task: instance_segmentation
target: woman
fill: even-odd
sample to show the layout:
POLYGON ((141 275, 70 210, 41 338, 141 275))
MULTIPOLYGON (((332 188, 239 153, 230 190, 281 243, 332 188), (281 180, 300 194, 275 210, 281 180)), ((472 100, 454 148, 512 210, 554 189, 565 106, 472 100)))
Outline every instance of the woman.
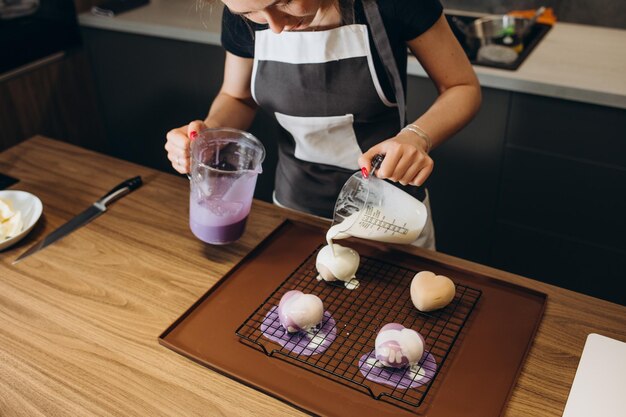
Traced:
MULTIPOLYGON (((258 105, 272 114, 283 128, 283 135, 278 140, 279 160, 277 168, 274 197, 276 204, 331 219, 335 200, 341 187, 352 173, 360 167, 366 176, 373 157, 379 153, 385 156, 375 176, 401 183, 403 189, 428 204, 423 184, 433 170, 433 161, 427 153, 472 120, 480 104, 480 87, 470 64, 448 25, 438 0, 223 0, 222 41, 226 54, 223 85, 206 118, 168 132, 165 148, 174 168, 182 174, 189 171, 189 142, 205 127, 232 127, 245 130, 251 125, 258 105), (438 89, 439 97, 424 114, 404 128, 407 46, 420 62, 438 89)), ((421 246, 435 248, 431 223, 415 243, 421 246)))

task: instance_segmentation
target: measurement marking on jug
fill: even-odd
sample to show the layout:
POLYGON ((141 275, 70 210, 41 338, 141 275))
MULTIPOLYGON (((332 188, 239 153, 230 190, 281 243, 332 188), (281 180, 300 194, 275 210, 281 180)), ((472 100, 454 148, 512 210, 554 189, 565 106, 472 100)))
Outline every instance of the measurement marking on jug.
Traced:
POLYGON ((362 222, 363 227, 369 225, 373 227, 383 228, 389 231, 393 234, 394 233, 405 235, 409 232, 408 228, 394 224, 393 222, 388 222, 383 219, 379 219, 376 217, 369 215, 365 215, 365 216, 362 222))

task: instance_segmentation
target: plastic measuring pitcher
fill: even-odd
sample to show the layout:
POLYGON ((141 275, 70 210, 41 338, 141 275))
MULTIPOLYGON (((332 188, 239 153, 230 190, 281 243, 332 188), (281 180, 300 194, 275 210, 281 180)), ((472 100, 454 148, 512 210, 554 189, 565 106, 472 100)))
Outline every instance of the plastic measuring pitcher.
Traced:
POLYGON ((258 174, 262 172, 261 165, 265 156, 265 150, 261 142, 250 133, 228 128, 202 130, 191 144, 190 197, 190 227, 194 235, 203 241, 212 244, 224 244, 236 241, 243 234, 250 209, 258 174))
POLYGON ((396 186, 372 175, 365 180, 360 171, 350 177, 341 190, 335 205, 333 223, 327 234, 327 241, 351 237, 356 237, 383 242, 402 244, 409 244, 416 240, 425 226, 428 214, 424 204, 396 186))

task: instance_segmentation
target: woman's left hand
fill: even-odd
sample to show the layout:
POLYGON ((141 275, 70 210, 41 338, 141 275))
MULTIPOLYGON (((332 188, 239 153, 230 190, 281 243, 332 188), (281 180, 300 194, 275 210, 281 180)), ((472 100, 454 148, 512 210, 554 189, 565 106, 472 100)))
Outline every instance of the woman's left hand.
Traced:
POLYGON ((376 145, 369 149, 359 158, 358 162, 360 167, 367 167, 368 175, 371 168, 371 161, 374 156, 378 154, 384 155, 384 159, 379 169, 377 169, 375 174, 378 178, 391 180, 406 185, 408 184, 417 186, 421 186, 426 180, 432 172, 434 167, 434 162, 427 153, 427 146, 426 142, 411 131, 403 130, 399 134, 376 145))

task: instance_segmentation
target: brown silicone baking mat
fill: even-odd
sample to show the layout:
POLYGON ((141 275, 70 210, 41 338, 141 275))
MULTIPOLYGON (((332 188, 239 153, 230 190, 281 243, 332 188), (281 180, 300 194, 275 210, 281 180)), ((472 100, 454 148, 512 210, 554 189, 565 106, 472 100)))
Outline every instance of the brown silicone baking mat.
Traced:
MULTIPOLYGON (((420 415, 433 417, 464 416, 488 417, 500 415, 516 380, 541 318, 546 300, 545 294, 486 277, 474 271, 457 268, 397 251, 387 251, 356 240, 343 243, 357 250, 364 260, 362 267, 372 265, 386 265, 403 273, 426 270, 449 276, 457 285, 457 296, 451 305, 438 314, 448 314, 454 328, 436 330, 449 339, 438 351, 436 338, 426 337, 426 347, 432 351, 440 365, 431 383, 401 391, 401 397, 420 404, 415 407, 386 395, 376 400, 371 394, 389 392, 387 387, 366 381, 372 393, 332 373, 299 362, 296 355, 266 355, 253 339, 260 340, 254 333, 255 316, 268 313, 262 308, 285 291, 309 284, 300 280, 298 285, 289 282, 296 272, 310 267, 311 257, 324 241, 325 230, 287 220, 194 304, 159 337, 161 344, 203 365, 287 402, 300 409, 319 415, 399 416, 420 415), (471 297, 463 299, 459 289, 471 292, 471 297)), ((344 320, 342 313, 336 323, 337 337, 327 352, 317 355, 316 361, 329 356, 333 349, 344 354, 341 358, 358 358, 373 347, 374 331, 362 332, 353 345, 346 347, 342 336, 354 329, 354 319, 344 320)), ((320 298, 347 299, 376 286, 374 282, 362 282, 362 287, 351 291, 315 281, 312 285, 319 289, 320 298)), ((420 319, 421 330, 435 328, 440 315, 420 319)), ((403 311, 407 299, 398 299, 397 322, 406 323, 407 317, 403 311)), ((263 345, 281 351, 281 345, 262 339, 263 345)), ((331 364, 341 366, 352 376, 358 376, 348 365, 331 364)), ((377 294, 372 304, 385 298, 384 294, 377 294)), ((378 324, 372 320, 366 329, 378 324)), ((386 296, 383 305, 393 298, 386 296)))

